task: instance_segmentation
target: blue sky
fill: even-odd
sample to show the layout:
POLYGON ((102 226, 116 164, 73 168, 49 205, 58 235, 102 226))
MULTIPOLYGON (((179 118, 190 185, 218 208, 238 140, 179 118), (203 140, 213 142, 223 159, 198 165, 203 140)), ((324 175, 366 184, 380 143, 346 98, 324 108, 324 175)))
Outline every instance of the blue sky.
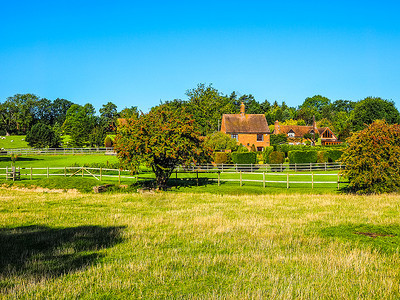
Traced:
POLYGON ((145 111, 165 100, 186 99, 185 91, 194 88, 200 83, 211 84, 223 93, 253 94, 258 101, 284 101, 291 106, 298 106, 308 97, 318 94, 328 97, 333 101, 338 99, 359 100, 369 96, 377 96, 394 101, 400 109, 400 5, 395 1, 185 1, 44 1, 0 1, 0 102, 17 93, 32 93, 49 99, 64 98, 80 104, 91 103, 98 109, 110 100, 120 108, 136 106, 145 111))

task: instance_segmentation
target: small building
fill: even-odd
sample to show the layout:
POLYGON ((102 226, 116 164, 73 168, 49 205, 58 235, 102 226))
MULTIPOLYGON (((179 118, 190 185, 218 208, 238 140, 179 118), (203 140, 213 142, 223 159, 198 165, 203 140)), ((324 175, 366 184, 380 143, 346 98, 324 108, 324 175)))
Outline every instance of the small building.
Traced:
POLYGON ((267 121, 264 114, 245 114, 245 106, 242 101, 240 112, 240 114, 224 114, 222 117, 221 132, 228 134, 233 138, 236 139, 239 144, 241 144, 251 150, 252 145, 254 145, 257 151, 263 151, 265 147, 270 146, 270 132, 267 121))
POLYGON ((327 127, 317 127, 316 122, 314 117, 312 126, 288 125, 279 125, 279 121, 275 121, 274 127, 273 134, 286 134, 288 137, 288 141, 301 140, 303 139, 304 135, 308 133, 313 134, 315 133, 318 134, 321 140, 321 145, 325 146, 330 145, 341 144, 342 142, 338 140, 334 133, 327 127))

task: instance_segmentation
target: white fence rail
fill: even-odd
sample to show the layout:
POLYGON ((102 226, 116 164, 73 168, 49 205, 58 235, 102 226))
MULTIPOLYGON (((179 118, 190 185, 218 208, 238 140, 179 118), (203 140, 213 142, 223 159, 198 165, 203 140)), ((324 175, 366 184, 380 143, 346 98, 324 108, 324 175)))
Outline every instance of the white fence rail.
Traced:
POLYGON ((226 172, 259 172, 290 172, 307 171, 311 172, 316 171, 321 171, 340 170, 344 168, 342 164, 334 162, 332 163, 312 163, 290 164, 217 164, 219 165, 213 164, 196 165, 188 166, 182 166, 178 167, 178 171, 189 171, 196 172, 194 171, 213 172, 217 171, 226 172))
MULTIPOLYGON (((179 176, 179 180, 186 179, 194 180, 198 186, 200 181, 204 180, 217 182, 219 186, 223 182, 238 182, 240 187, 246 182, 254 182, 262 184, 264 188, 269 184, 276 183, 281 184, 285 184, 286 188, 290 188, 294 184, 309 184, 312 189, 315 184, 335 184, 339 190, 341 183, 347 183, 342 181, 339 173, 306 173, 300 172, 296 173, 268 172, 258 172, 232 171, 226 170, 223 172, 218 169, 210 170, 199 169, 193 170, 179 170, 177 169, 171 177, 172 181, 174 179, 178 180, 178 174, 187 174, 192 176, 179 176), (330 179, 322 180, 328 176, 330 179)), ((0 168, 0 178, 4 176, 7 179, 14 179, 17 177, 12 175, 12 171, 18 173, 18 179, 24 177, 31 180, 35 177, 41 177, 60 176, 69 177, 74 176, 89 177, 93 177, 100 181, 104 178, 118 178, 118 182, 121 183, 121 179, 133 179, 136 183, 139 179, 146 180, 152 180, 152 177, 147 177, 137 174, 131 175, 129 170, 112 169, 104 168, 74 167, 20 168, 0 168)))
POLYGON ((30 148, 8 149, 4 149, 0 150, 0 155, 8 155, 12 154, 27 155, 63 155, 86 154, 103 154, 116 155, 116 153, 112 147, 107 148, 30 148))

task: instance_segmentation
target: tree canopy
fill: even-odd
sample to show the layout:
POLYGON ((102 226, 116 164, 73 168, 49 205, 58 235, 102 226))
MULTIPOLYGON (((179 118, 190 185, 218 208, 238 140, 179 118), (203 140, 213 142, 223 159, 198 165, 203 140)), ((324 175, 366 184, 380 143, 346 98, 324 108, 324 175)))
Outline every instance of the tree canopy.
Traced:
POLYGON ((400 125, 396 124, 390 125, 381 120, 377 120, 364 129, 355 133, 347 140, 348 146, 345 150, 341 158, 342 163, 345 165, 345 170, 341 173, 350 180, 349 187, 350 191, 358 193, 379 193, 399 191, 400 187, 400 125))
POLYGON ((165 104, 154 108, 147 114, 142 114, 138 119, 134 118, 127 119, 118 129, 117 135, 114 146, 122 165, 135 172, 138 162, 143 162, 153 169, 156 177, 156 186, 160 189, 166 189, 168 179, 176 166, 181 164, 186 165, 199 163, 207 161, 211 155, 210 150, 205 147, 198 131, 196 130, 195 121, 192 116, 183 109, 171 109, 171 107, 165 104))

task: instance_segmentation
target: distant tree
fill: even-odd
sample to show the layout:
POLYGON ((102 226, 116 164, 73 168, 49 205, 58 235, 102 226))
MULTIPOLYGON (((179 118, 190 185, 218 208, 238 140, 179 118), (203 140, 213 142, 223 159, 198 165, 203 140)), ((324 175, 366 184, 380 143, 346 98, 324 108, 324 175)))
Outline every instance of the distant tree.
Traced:
POLYGON ((231 150, 233 151, 237 149, 237 143, 236 139, 231 138, 230 136, 221 132, 216 132, 206 136, 204 143, 205 146, 213 150, 214 151, 231 150))
POLYGON ((61 138, 54 131, 50 126, 42 123, 37 123, 28 131, 25 139, 31 147, 38 148, 56 148, 60 147, 61 142, 61 138))
POLYGON ((8 134, 15 134, 21 132, 26 132, 30 129, 34 122, 34 114, 31 108, 35 106, 39 99, 36 95, 30 94, 17 94, 12 97, 7 98, 7 99, 4 103, 0 104, 0 128, 4 130, 8 134))
POLYGON ((72 146, 77 147, 82 147, 90 144, 89 137, 93 129, 97 125, 98 119, 94 116, 95 112, 94 108, 91 104, 87 104, 83 106, 75 104, 69 108, 67 112, 66 119, 62 127, 65 133, 69 134, 71 137, 71 142, 72 146))
POLYGON ((91 147, 102 147, 104 146, 104 142, 106 135, 107 134, 105 129, 104 126, 102 126, 98 125, 94 127, 89 135, 89 143, 91 147))
POLYGON ((143 114, 137 119, 128 119, 118 129, 117 135, 114 146, 122 165, 134 171, 137 167, 137 162, 143 162, 153 169, 156 177, 156 186, 160 189, 166 189, 168 179, 176 166, 182 164, 199 163, 211 159, 211 152, 205 148, 199 134, 194 125, 194 119, 183 110, 173 110, 167 105, 162 105, 152 109, 148 114, 143 114))
POLYGON ((109 103, 103 105, 101 109, 100 107, 99 113, 100 111, 101 124, 105 124, 105 130, 108 131, 113 131, 115 127, 117 116, 118 118, 117 107, 114 103, 111 102, 107 102, 109 103))
POLYGON ((129 108, 125 108, 120 112, 119 113, 119 117, 122 118, 126 119, 131 118, 136 118, 136 120, 139 116, 139 112, 137 106, 132 106, 129 108))
POLYGON ((332 110, 335 112, 344 112, 348 113, 353 110, 356 104, 356 102, 349 100, 337 100, 332 103, 332 110))
POLYGON ((342 174, 348 178, 350 182, 348 187, 349 191, 362 194, 369 193, 400 192, 400 125, 396 124, 390 125, 381 120, 377 120, 362 130, 353 134, 347 141, 348 146, 339 160, 346 166, 342 174))
POLYGON ((330 99, 327 98, 320 95, 314 95, 316 96, 306 98, 300 108, 306 107, 311 108, 315 108, 320 113, 323 107, 328 105, 331 103, 330 99))
POLYGON ((310 141, 312 146, 315 146, 315 144, 318 140, 319 138, 319 134, 317 133, 308 133, 304 134, 303 138, 306 139, 310 141))
POLYGON ((65 121, 68 109, 75 103, 65 99, 56 98, 58 99, 54 100, 51 106, 51 112, 52 120, 51 124, 53 125, 56 123, 63 124, 65 121))
POLYGON ((271 134, 270 137, 270 143, 271 145, 275 145, 286 144, 288 139, 287 135, 283 133, 281 134, 271 134))
POLYGON ((393 101, 384 100, 384 99, 376 97, 368 97, 356 103, 353 113, 351 116, 351 121, 353 130, 357 131, 363 129, 365 126, 365 124, 368 125, 379 119, 384 120, 390 124, 400 123, 400 114, 395 105, 393 101))

